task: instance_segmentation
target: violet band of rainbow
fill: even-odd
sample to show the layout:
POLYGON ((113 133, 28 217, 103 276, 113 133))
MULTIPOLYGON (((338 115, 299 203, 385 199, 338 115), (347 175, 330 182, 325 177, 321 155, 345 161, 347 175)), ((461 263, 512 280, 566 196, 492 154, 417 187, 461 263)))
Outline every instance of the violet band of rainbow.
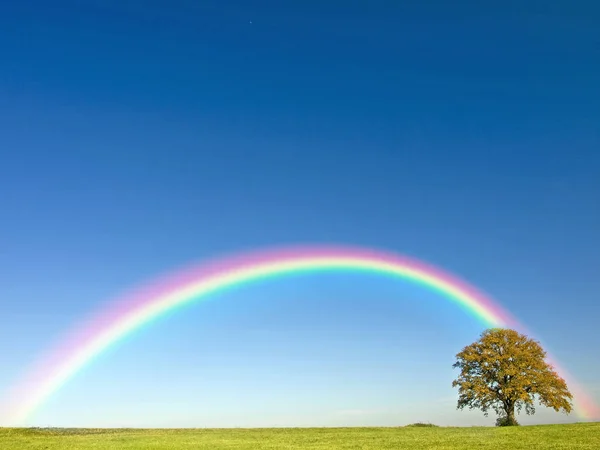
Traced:
MULTIPOLYGON (((343 271, 370 272, 408 280, 437 292, 442 297, 456 303, 488 327, 510 327, 526 333, 525 328, 497 303, 489 297, 455 276, 417 260, 390 253, 365 248, 319 246, 315 247, 293 247, 248 253, 193 267, 149 284, 118 299, 71 331, 57 346, 39 360, 11 391, 9 421, 17 426, 26 424, 37 411, 76 374, 106 350, 136 330, 176 308, 207 298, 212 294, 260 280, 310 272, 343 271)), ((549 355, 549 360, 556 370, 567 382, 574 397, 575 412, 582 418, 600 418, 600 409, 569 374, 549 355)))

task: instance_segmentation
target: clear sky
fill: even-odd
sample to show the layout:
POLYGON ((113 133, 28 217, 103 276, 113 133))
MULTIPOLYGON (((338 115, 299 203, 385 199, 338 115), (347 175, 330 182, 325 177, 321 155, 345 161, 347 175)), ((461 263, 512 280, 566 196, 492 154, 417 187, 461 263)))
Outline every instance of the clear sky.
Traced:
MULTIPOLYGON (((298 243, 338 243, 380 248, 417 257, 454 272, 490 294, 531 329, 566 368, 600 401, 600 335, 597 331, 600 303, 600 9, 598 2, 506 1, 491 9, 474 2, 345 1, 21 0, 0 3, 0 390, 8 386, 67 329, 122 291, 188 264, 237 251, 298 243)), ((322 274, 253 285, 180 310, 135 334, 92 363, 40 410, 32 426, 215 426, 396 425, 425 420, 445 425, 493 424, 494 418, 455 410, 453 355, 477 338, 484 325, 444 299, 410 284, 367 275, 322 274)), ((541 410, 529 423, 578 419, 541 410)))

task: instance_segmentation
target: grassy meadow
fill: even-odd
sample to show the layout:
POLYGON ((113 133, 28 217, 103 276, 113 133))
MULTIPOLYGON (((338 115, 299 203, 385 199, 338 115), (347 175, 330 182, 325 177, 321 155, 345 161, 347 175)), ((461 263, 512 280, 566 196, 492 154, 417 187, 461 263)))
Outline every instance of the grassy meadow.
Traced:
POLYGON ((415 427, 379 428, 300 428, 250 429, 30 429, 0 428, 0 449, 22 450, 57 450, 120 449, 136 450, 141 449, 204 449, 208 450, 229 449, 233 450, 268 449, 359 449, 363 450, 408 449, 509 449, 513 450, 522 449, 583 449, 600 450, 600 423, 592 423, 528 426, 503 428, 491 427, 415 427))

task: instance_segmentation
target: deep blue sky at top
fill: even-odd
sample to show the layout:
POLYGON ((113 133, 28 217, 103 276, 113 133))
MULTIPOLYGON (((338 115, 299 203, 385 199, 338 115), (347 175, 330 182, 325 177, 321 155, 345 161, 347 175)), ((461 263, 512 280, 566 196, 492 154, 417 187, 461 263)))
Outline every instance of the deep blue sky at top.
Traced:
MULTIPOLYGON (((84 315, 121 290, 192 261, 272 244, 334 242, 379 247, 425 259, 459 274, 489 292, 548 342, 561 361, 594 389, 598 389, 598 362, 589 353, 600 346, 597 334, 600 249, 600 6, 592 2, 503 2, 491 7, 478 2, 198 1, 22 0, 0 4, 0 353, 8 371, 0 375, 0 386, 9 383, 49 342, 84 315)), ((382 299, 393 296, 389 284, 343 278, 336 284, 281 284, 255 291, 271 308, 281 295, 304 295, 309 304, 299 315, 306 318, 340 311, 342 301, 328 298, 361 293, 382 299)), ((162 357, 150 351, 181 327, 188 330, 181 341, 172 341, 168 354, 181 364, 199 339, 193 328, 204 312, 193 310, 145 332, 133 343, 139 361, 162 357)), ((477 324, 459 326, 464 313, 442 306, 451 353, 477 335, 477 324)), ((412 312, 422 319, 401 319, 409 340, 436 328, 425 319, 435 308, 414 306, 412 312)), ((136 367, 123 368, 135 352, 124 347, 121 360, 107 356, 102 367, 118 367, 132 384, 136 367)), ((323 328, 353 327, 366 312, 359 307, 336 322, 322 323, 323 328)), ((232 325, 241 313, 222 311, 221 321, 232 325)), ((440 383, 439 395, 453 395, 445 377, 440 383)), ((377 329, 376 321, 364 324, 364 333, 377 329)), ((278 322, 292 312, 282 305, 278 322)), ((221 424, 235 423, 225 410, 221 424)), ((256 355, 273 364, 257 345, 256 355)), ((285 329, 269 330, 285 340, 285 329)), ((242 293, 230 301, 244 304, 242 293)), ((248 306, 249 321, 258 321, 248 306)), ((64 412, 65 421, 78 416, 64 412)))

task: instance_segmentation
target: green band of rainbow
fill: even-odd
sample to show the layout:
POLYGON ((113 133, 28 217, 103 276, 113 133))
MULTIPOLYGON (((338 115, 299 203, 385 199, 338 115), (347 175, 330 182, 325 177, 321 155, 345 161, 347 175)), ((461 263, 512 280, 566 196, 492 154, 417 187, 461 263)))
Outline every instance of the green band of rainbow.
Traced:
MULTIPOLYGON (((107 349, 134 331, 160 317, 168 311, 205 298, 217 292, 236 287, 255 281, 301 273, 345 270, 363 272, 370 272, 409 280, 437 292, 444 298, 458 304, 489 327, 512 327, 523 331, 523 327, 497 304, 485 295, 457 278, 421 262, 397 255, 368 249, 344 247, 301 247, 253 253, 223 260, 216 263, 202 265, 146 287, 120 299, 74 331, 51 352, 36 364, 30 374, 23 379, 12 392, 10 420, 17 425, 26 424, 41 406, 83 368, 107 349)), ((600 409, 570 378, 569 385, 575 397, 575 411, 583 418, 600 418, 600 409)), ((552 361, 553 366, 567 380, 566 372, 561 369, 552 361)))

